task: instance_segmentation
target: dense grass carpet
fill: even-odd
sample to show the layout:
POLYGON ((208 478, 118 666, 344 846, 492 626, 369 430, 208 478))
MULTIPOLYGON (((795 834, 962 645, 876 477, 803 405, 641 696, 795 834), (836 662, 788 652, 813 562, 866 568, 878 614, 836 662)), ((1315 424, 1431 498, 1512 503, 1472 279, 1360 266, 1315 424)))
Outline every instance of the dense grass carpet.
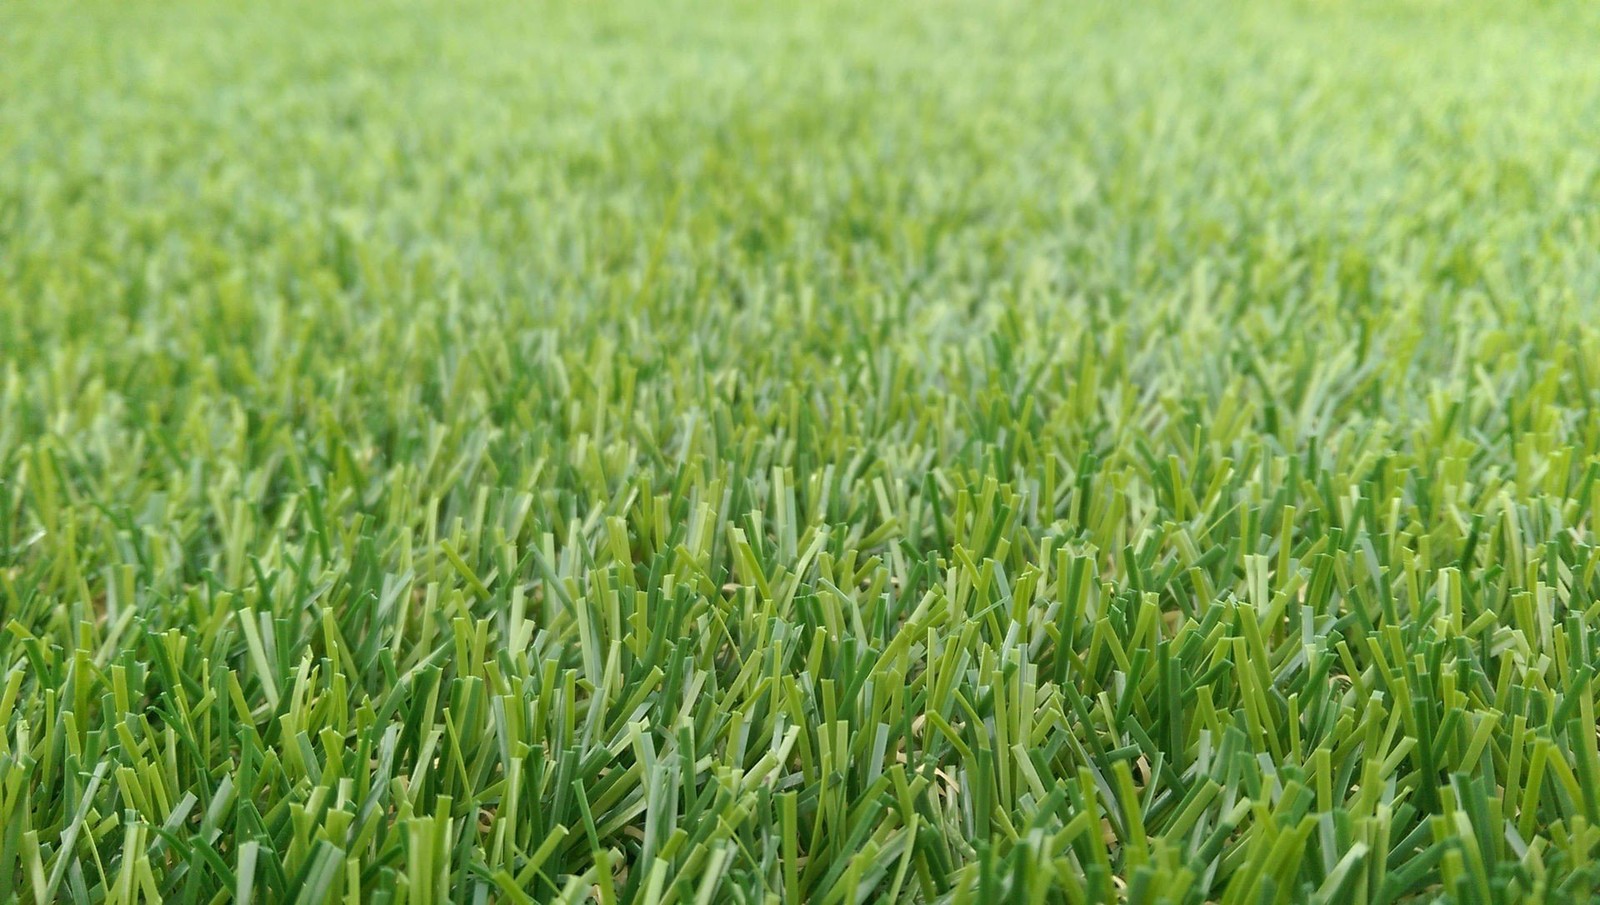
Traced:
POLYGON ((1576 901, 1600 885, 1600 554, 1600 53, 1600 10, 1579 2, 966 2, 158 2, 16 3, 0 17, 0 902, 685 903, 1336 903, 1576 901))

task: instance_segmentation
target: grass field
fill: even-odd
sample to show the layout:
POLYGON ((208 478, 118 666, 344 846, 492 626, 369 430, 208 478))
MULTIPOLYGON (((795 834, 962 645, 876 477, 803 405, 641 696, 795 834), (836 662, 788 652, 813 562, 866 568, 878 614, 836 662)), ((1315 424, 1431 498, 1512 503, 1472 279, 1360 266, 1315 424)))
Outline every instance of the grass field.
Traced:
POLYGON ((891 2, 138 3, 0 5, 0 902, 779 903, 1584 901, 1600 883, 1600 555, 1600 53, 1600 11, 1581 2, 891 2))

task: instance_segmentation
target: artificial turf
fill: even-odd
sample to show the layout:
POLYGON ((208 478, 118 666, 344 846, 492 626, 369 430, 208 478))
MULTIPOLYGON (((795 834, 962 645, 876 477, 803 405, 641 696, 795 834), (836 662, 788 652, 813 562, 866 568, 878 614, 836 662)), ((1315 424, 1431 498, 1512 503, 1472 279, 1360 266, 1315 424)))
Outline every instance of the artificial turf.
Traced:
POLYGON ((1580 2, 730 2, 18 2, 0 15, 0 901, 409 903, 1330 902, 1585 900, 1600 881, 1600 772, 1595 695, 1600 659, 1600 330, 1600 13, 1580 2))

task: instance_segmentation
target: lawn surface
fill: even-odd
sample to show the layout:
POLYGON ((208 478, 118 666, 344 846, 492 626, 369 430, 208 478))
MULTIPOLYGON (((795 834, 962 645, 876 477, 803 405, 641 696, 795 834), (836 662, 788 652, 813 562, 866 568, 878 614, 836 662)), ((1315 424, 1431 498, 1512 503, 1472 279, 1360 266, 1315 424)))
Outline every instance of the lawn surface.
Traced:
POLYGON ((1496 902, 1583 899, 1599 882, 1600 468, 1600 14, 1584 3, 1270 2, 353 2, 3 4, 0 22, 0 902, 957 902, 1496 902))

